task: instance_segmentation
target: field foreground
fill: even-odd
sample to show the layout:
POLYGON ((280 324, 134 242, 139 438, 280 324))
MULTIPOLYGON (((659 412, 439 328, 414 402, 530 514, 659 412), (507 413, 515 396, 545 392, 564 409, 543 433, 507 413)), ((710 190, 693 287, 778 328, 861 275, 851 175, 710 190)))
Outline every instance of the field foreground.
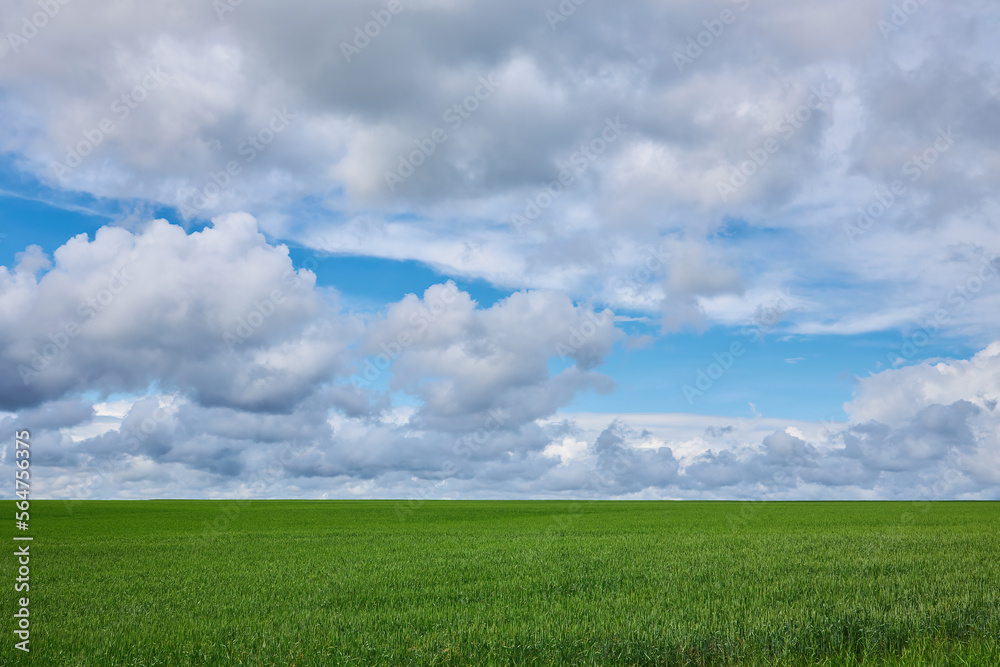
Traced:
MULTIPOLYGON (((877 503, 318 501, 32 501, 31 654, 14 651, 11 638, 14 594, 6 595, 4 664, 118 666, 137 665, 1000 665, 1000 503, 877 503)), ((15 580, 16 558, 4 557, 5 583, 15 580)))

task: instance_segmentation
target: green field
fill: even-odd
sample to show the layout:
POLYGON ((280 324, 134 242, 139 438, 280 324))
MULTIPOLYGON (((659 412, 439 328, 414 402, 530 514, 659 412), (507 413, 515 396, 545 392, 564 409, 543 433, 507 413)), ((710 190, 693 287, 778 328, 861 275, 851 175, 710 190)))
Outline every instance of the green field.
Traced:
MULTIPOLYGON (((31 654, 13 650, 14 593, 6 595, 4 664, 60 665, 608 665, 1000 665, 1000 503, 874 503, 319 501, 96 501, 88 502, 32 501, 31 654)), ((5 581, 14 582, 15 558, 4 558, 5 581)))

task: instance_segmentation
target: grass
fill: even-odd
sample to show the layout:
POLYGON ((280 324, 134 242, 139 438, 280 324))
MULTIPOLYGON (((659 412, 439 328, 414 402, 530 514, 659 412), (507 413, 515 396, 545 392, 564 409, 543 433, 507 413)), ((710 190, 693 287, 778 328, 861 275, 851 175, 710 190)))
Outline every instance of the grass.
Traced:
MULTIPOLYGON (((14 593, 6 595, 3 664, 119 666, 134 665, 1000 665, 1000 503, 467 502, 347 501, 94 501, 90 502, 32 501, 31 654, 13 651, 14 593)), ((15 558, 3 558, 4 581, 14 582, 15 558)))

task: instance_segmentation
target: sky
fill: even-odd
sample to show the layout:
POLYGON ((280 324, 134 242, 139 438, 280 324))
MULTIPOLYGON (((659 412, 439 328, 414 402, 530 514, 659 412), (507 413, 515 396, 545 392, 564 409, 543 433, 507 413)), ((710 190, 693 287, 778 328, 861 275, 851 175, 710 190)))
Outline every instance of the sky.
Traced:
POLYGON ((985 0, 804 3, 791 0, 636 0, 626 6, 594 0, 258 2, 12 0, 0 10, 0 433, 6 433, 0 470, 13 476, 13 431, 31 431, 33 495, 51 498, 510 498, 733 499, 1000 499, 1000 5, 985 0))

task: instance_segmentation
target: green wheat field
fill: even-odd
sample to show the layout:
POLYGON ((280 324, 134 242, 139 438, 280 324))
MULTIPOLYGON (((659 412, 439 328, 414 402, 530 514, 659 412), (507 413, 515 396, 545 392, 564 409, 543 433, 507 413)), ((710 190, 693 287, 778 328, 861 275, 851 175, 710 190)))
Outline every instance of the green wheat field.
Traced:
MULTIPOLYGON (((1000 503, 828 502, 266 501, 33 501, 31 507, 31 653, 15 652, 12 632, 15 595, 8 593, 3 664, 116 666, 197 665, 1000 665, 1000 503)), ((6 582, 15 580, 15 557, 3 558, 6 582)))

